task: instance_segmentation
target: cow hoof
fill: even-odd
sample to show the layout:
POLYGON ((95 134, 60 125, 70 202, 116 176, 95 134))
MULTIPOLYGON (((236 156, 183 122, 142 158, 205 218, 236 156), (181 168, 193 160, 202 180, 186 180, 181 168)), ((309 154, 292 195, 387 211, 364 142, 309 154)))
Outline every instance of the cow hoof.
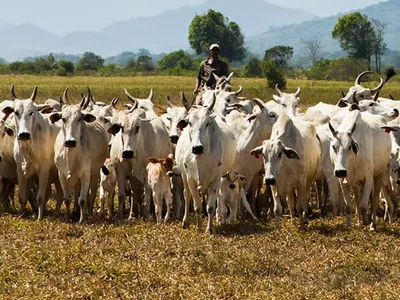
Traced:
POLYGON ((182 227, 183 229, 187 229, 189 227, 189 223, 187 221, 183 221, 182 223, 182 227))
POLYGON ((377 231, 376 230, 376 224, 371 223, 370 227, 370 231, 373 232, 377 231))
POLYGON ((207 228, 206 230, 206 234, 213 235, 213 229, 211 228, 207 228))

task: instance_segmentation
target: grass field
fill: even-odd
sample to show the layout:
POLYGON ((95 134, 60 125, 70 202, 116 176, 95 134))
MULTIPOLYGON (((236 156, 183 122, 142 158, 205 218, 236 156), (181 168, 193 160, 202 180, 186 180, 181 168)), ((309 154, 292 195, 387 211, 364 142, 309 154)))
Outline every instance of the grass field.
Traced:
MULTIPOLYGON (((283 220, 281 232, 276 230, 272 219, 263 218, 259 223, 240 221, 232 226, 216 226, 216 235, 210 236, 203 234, 206 224, 204 219, 200 231, 195 230, 193 219, 189 229, 184 230, 177 221, 164 225, 157 225, 153 222, 100 220, 96 217, 83 226, 50 217, 40 222, 31 217, 21 217, 16 214, 1 214, 0 222, 0 299, 214 299, 400 299, 400 225, 397 220, 390 226, 379 220, 377 233, 371 233, 368 227, 357 226, 350 232, 346 231, 344 218, 331 219, 313 219, 305 232, 287 220, 283 220)), ((176 77, 116 78, 72 78, 13 76, 0 76, 0 97, 7 100, 10 85, 15 82, 17 95, 28 98, 35 84, 39 87, 39 99, 58 98, 66 86, 71 88, 71 99, 79 100, 79 94, 89 85, 98 101, 108 101, 119 95, 124 102, 123 87, 127 88, 136 97, 147 97, 150 87, 154 88, 159 110, 165 107, 165 94, 177 97, 181 89, 189 93, 193 88, 193 79, 176 77)), ((340 89, 345 90, 352 83, 340 82, 318 82, 289 80, 289 90, 302 87, 301 101, 306 105, 320 101, 335 103, 340 97, 340 89)), ((234 87, 240 84, 244 87, 243 96, 270 99, 274 90, 264 88, 265 82, 260 79, 233 79, 234 87)), ((382 96, 398 92, 398 83, 389 83, 382 96)))

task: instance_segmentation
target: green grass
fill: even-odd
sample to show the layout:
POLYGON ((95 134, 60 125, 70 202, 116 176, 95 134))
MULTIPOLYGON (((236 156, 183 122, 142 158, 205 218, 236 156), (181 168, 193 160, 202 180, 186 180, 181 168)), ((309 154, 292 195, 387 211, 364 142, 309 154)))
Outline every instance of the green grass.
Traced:
MULTIPOLYGON (((377 233, 371 233, 368 227, 356 226, 350 233, 345 230, 345 218, 311 220, 308 230, 304 232, 287 220, 282 221, 282 231, 276 230, 272 219, 263 219, 259 224, 241 221, 231 226, 216 226, 215 236, 209 236, 203 233, 206 225, 204 219, 198 232, 192 219, 190 229, 182 229, 179 222, 162 225, 137 220, 132 222, 101 220, 96 217, 82 226, 48 216, 40 223, 32 217, 23 218, 15 214, 1 214, 0 222, 0 299, 7 299, 234 299, 398 299, 400 295, 400 226, 397 220, 394 225, 389 226, 379 219, 377 233)), ((66 86, 71 88, 71 99, 79 100, 79 94, 88 84, 99 101, 109 101, 115 95, 123 98, 123 87, 127 88, 137 97, 147 96, 150 88, 154 88, 158 107, 165 107, 165 94, 177 97, 181 89, 189 93, 193 87, 193 79, 184 77, 106 78, 75 77, 69 78, 17 76, 0 76, 0 98, 7 99, 10 85, 15 82, 17 95, 29 96, 34 85, 39 85, 39 99, 57 98, 66 86)), ((301 100, 306 106, 321 100, 335 103, 340 96, 340 91, 352 83, 338 82, 318 82, 289 80, 289 90, 295 90, 298 85, 302 88, 301 100)), ((260 79, 234 79, 234 84, 244 85, 244 96, 270 99, 274 90, 264 88, 265 81, 260 79)), ((389 83, 383 94, 396 92, 397 83, 389 83)))

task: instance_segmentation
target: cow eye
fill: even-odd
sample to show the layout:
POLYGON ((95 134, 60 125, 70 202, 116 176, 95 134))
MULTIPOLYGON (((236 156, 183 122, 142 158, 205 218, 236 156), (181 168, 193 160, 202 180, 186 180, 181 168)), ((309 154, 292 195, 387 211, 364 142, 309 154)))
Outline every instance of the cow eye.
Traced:
POLYGON ((19 116, 19 112, 17 111, 16 111, 13 113, 17 116, 19 116))
POLYGON ((210 123, 208 123, 207 122, 206 127, 208 127, 210 123))
POLYGON ((137 126, 135 129, 135 134, 137 134, 140 128, 140 126, 137 126))
POLYGON ((337 152, 337 150, 335 146, 333 144, 332 147, 335 152, 337 152))
POLYGON ((282 154, 282 153, 281 151, 278 155, 278 158, 281 158, 282 154))
POLYGON ((65 124, 66 120, 65 117, 64 119, 63 117, 62 120, 65 124))
POLYGON ((80 122, 82 119, 83 118, 80 118, 76 121, 80 122))
POLYGON ((349 151, 352 150, 352 146, 351 145, 348 149, 349 151))
POLYGON ((228 99, 225 101, 229 103, 229 102, 232 100, 228 99))
POLYGON ((287 105, 282 103, 283 108, 284 107, 287 107, 287 105))
POLYGON ((32 116, 34 113, 35 112, 31 112, 30 111, 29 116, 32 116))
POLYGON ((271 114, 270 112, 269 117, 274 118, 276 118, 276 115, 272 113, 271 114))
POLYGON ((364 95, 360 94, 362 95, 359 95, 360 98, 364 98, 364 95))
POLYGON ((172 118, 171 117, 167 117, 168 122, 169 121, 172 121, 172 118))
POLYGON ((368 106, 372 107, 376 104, 372 103, 368 106))

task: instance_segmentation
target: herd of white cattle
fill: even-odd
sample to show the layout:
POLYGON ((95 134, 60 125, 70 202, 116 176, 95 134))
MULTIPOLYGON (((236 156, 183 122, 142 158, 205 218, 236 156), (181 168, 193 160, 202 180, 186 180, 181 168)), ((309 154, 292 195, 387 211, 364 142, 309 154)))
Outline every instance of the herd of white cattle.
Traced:
POLYGON ((302 113, 298 108, 300 88, 294 93, 285 93, 276 88, 277 93, 271 101, 249 100, 239 96, 243 89, 231 91, 231 76, 217 79, 216 90, 205 89, 190 102, 181 94, 182 106, 175 106, 168 97, 168 110, 159 117, 154 110, 152 90, 147 99, 137 99, 124 90, 130 102, 124 111, 116 109, 118 98, 114 98, 109 105, 95 101, 89 89, 79 104, 70 104, 66 89, 59 101, 49 99, 43 104, 35 104, 37 86, 28 100, 18 98, 12 85, 11 98, 0 103, 0 201, 5 207, 9 206, 17 184, 21 212, 25 212, 28 201, 39 218, 43 218, 47 202, 51 197, 56 200, 55 214, 59 215, 63 202, 69 216, 71 201, 75 200, 73 210, 81 222, 93 214, 98 189, 100 186, 100 213, 105 214, 105 201, 109 218, 114 216, 114 196, 117 189, 118 201, 117 217, 124 218, 126 199, 130 199, 129 219, 139 212, 142 217, 149 218, 151 198, 153 199, 157 223, 167 221, 172 215, 180 219, 184 207, 183 226, 188 227, 192 199, 198 227, 204 199, 207 204, 208 223, 206 231, 212 234, 214 216, 221 223, 233 223, 243 207, 256 221, 259 212, 254 211, 254 198, 262 182, 271 192, 276 225, 279 229, 284 205, 288 206, 292 219, 297 212, 301 226, 308 224, 308 208, 313 188, 321 207, 331 200, 333 217, 343 213, 347 216, 347 227, 351 229, 352 199, 354 199, 357 215, 364 225, 371 224, 371 230, 375 230, 378 201, 382 198, 385 203, 385 217, 391 223, 396 210, 400 167, 400 138, 398 134, 400 101, 379 97, 379 92, 393 74, 388 75, 375 89, 364 88, 359 82, 368 71, 357 76, 355 83, 335 106, 321 102, 302 113))

